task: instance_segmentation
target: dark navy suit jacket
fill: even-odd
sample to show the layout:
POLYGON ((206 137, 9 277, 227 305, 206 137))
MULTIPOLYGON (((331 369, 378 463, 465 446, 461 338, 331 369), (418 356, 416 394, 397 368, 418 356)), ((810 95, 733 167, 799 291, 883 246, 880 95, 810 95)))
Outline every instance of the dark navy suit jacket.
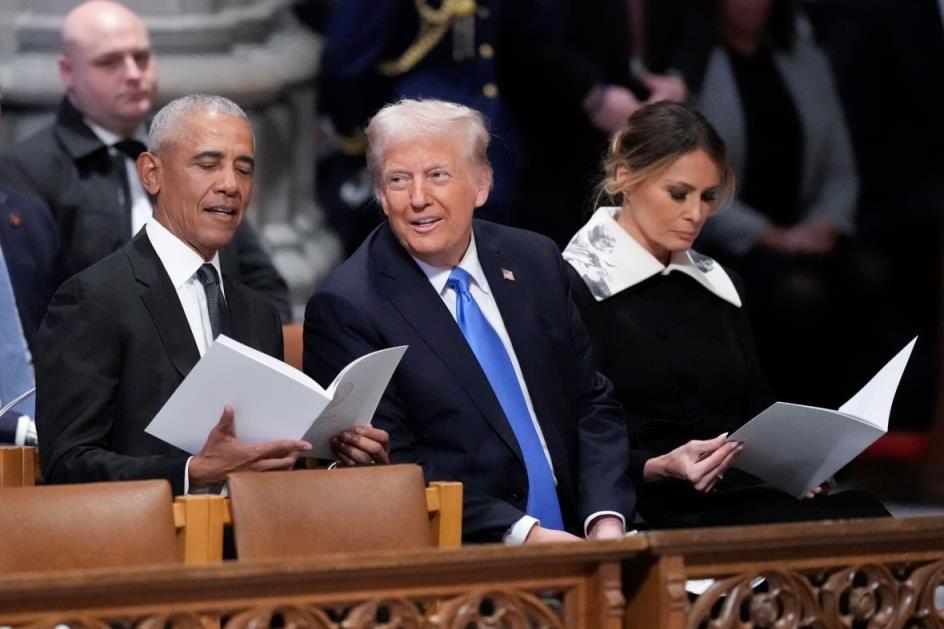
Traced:
MULTIPOLYGON (((522 455, 509 424, 485 376, 447 307, 386 224, 378 227, 350 259, 338 268, 312 297, 306 311, 304 371, 325 385, 350 361, 373 350, 400 345, 409 346, 379 406, 373 424, 390 432, 392 461, 421 463, 428 480, 457 480, 464 483, 464 538, 468 541, 499 541, 506 530, 524 515, 528 486, 522 455)), ((589 338, 572 302, 562 260, 556 246, 543 236, 478 220, 474 225, 478 254, 521 367, 553 463, 566 529, 581 535, 583 519, 596 511, 612 510, 631 518, 636 495, 627 476, 628 440, 621 408, 611 395, 611 384, 593 368, 589 338)))
MULTIPOLYGON (((61 249, 55 222, 47 207, 39 200, 0 184, 0 243, 6 262, 17 306, 19 317, 28 346, 33 351, 36 332, 45 313, 48 303, 62 278, 61 249)), ((0 417, 0 443, 12 442, 20 412, 11 411, 0 417)))

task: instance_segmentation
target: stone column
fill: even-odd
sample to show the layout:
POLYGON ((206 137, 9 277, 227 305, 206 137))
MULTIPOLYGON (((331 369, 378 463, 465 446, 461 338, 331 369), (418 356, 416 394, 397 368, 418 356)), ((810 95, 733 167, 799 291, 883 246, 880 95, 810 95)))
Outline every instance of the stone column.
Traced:
MULTIPOLYGON (((142 16, 150 30, 152 44, 158 57, 159 105, 187 93, 199 92, 224 95, 246 108, 256 133, 258 169, 250 215, 279 269, 291 288, 297 319, 314 286, 341 257, 341 247, 314 201, 314 77, 317 71, 321 42, 292 17, 288 0, 124 0, 124 4, 142 16)), ((0 0, 0 85, 3 95, 3 119, 0 128, 0 145, 27 136, 48 122, 63 93, 58 74, 59 33, 63 18, 79 0, 0 0)))

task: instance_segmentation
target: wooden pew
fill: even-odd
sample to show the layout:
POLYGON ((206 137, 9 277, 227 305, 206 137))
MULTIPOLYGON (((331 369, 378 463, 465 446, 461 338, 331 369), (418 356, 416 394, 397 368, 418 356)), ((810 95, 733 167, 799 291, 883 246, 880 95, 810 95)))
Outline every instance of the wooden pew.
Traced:
POLYGON ((944 587, 944 517, 927 518, 853 520, 652 532, 645 535, 648 545, 648 563, 645 570, 625 574, 624 590, 628 600, 626 627, 676 628, 701 627, 867 627, 944 627, 944 610, 934 610, 935 588, 944 587), (685 590, 687 580, 714 580, 698 597, 685 590), (738 617, 747 613, 748 621, 738 617))
MULTIPOLYGON (((187 565, 202 565, 222 561, 223 537, 224 528, 233 524, 230 500, 217 495, 201 496, 180 496, 175 499, 174 510, 175 524, 178 531, 177 540, 181 558, 187 565)), ((439 548, 458 548, 461 544, 462 506, 462 484, 454 482, 432 482, 426 489, 426 499, 430 520, 430 529, 434 544, 439 548)))
POLYGON ((446 550, 340 554, 277 561, 227 562, 212 565, 86 571, 14 578, 0 573, 0 625, 71 626, 201 627, 219 617, 226 628, 266 626, 276 613, 286 626, 325 627, 370 627, 389 622, 386 626, 445 627, 500 626, 583 627, 617 629, 623 624, 624 600, 620 590, 620 562, 633 560, 646 546, 642 537, 622 541, 518 547, 494 545, 446 550))
POLYGON ((221 619, 225 627, 267 626, 275 615, 284 626, 368 627, 389 622, 389 626, 464 627, 479 622, 508 627, 514 619, 523 619, 521 626, 676 629, 742 627, 939 627, 944 625, 944 611, 934 606, 935 591, 944 587, 944 517, 931 518, 858 520, 653 532, 616 541, 522 547, 484 546, 457 549, 338 554, 275 561, 218 563, 210 565, 131 568, 0 577, 0 625, 71 626, 200 626, 221 619), (687 580, 712 579, 700 595, 686 593, 687 580))

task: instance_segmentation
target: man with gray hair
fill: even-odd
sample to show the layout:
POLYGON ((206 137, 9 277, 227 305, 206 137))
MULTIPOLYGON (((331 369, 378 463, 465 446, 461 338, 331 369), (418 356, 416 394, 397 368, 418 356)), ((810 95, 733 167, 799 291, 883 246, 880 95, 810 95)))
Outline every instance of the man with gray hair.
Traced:
POLYGON ((387 218, 312 296, 306 311, 304 361, 306 373, 326 384, 351 360, 369 351, 400 345, 409 346, 378 407, 373 423, 390 433, 390 455, 393 462, 422 464, 427 480, 458 480, 464 484, 463 537, 470 542, 538 543, 621 537, 635 506, 635 493, 627 474, 629 443, 625 421, 608 380, 593 369, 590 340, 572 301, 561 255, 552 241, 540 235, 472 218, 491 193, 492 169, 486 156, 489 137, 481 114, 463 105, 433 100, 404 100, 379 110, 368 126, 368 162, 376 195, 387 218))
MULTIPOLYGON (((153 207, 135 172, 134 160, 144 148, 145 120, 149 117, 157 90, 157 60, 151 47, 147 27, 139 16, 126 7, 110 0, 92 0, 78 4, 65 18, 62 29, 62 53, 59 58, 59 71, 65 92, 54 123, 6 150, 0 161, 0 179, 41 199, 50 207, 59 227, 71 272, 81 271, 114 251, 130 240, 151 216, 153 207)), ((291 312, 287 288, 248 221, 243 223, 221 257, 223 267, 231 276, 268 297, 279 310, 284 322, 290 322, 291 312)))
MULTIPOLYGON (((245 115, 237 105, 221 97, 197 95, 174 100, 156 115, 149 139, 149 150, 138 157, 135 167, 144 187, 155 200, 154 215, 132 241, 108 257, 65 282, 54 297, 39 332, 36 351, 37 421, 45 479, 53 483, 156 478, 167 478, 177 494, 222 483, 228 473, 240 470, 291 469, 300 453, 312 445, 294 439, 258 444, 242 443, 234 433, 234 411, 226 406, 201 451, 192 456, 144 432, 145 428, 217 336, 223 333, 274 357, 282 357, 282 337, 278 314, 270 302, 221 273, 219 251, 233 239, 250 201, 255 164, 253 132, 245 115)), ((385 432, 369 428, 339 435, 332 443, 342 463, 387 462, 385 432)))

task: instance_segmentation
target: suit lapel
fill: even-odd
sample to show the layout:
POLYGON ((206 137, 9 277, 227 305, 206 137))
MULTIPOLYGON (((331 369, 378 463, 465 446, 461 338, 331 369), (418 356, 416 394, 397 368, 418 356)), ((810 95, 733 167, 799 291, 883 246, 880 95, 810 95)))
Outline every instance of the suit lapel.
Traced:
POLYGON ((567 449, 563 445, 556 422, 557 410, 548 402, 553 398, 551 388, 558 385, 548 379, 556 361, 550 350, 546 336, 542 333, 541 314, 534 305, 541 302, 534 294, 544 280, 533 276, 533 265, 523 265, 518 257, 514 256, 512 247, 502 247, 499 234, 495 234, 491 225, 476 223, 476 243, 479 260, 500 313, 527 386, 530 398, 547 447, 553 461, 565 460, 567 449))
POLYGON ((184 378, 199 360, 199 353, 188 321, 171 282, 158 257, 146 235, 146 231, 142 230, 125 249, 137 281, 141 287, 141 298, 152 319, 167 353, 180 375, 184 378))
POLYGON ((382 292, 434 354, 438 356, 454 377, 457 383, 507 446, 524 462, 517 441, 492 389, 469 346, 448 310, 425 276, 394 237, 388 226, 380 227, 374 250, 375 268, 381 279, 382 292))

